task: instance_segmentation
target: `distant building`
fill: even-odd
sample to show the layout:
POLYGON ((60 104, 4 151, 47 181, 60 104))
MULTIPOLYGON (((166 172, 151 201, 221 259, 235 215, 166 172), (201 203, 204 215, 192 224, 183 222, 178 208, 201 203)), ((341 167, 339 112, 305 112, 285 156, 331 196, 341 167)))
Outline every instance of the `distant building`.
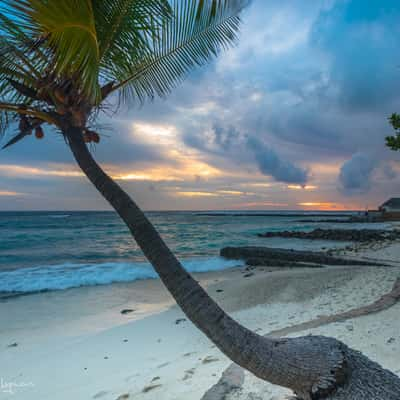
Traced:
POLYGON ((400 198, 391 198, 380 206, 379 210, 382 214, 383 218, 386 220, 400 220, 400 198))

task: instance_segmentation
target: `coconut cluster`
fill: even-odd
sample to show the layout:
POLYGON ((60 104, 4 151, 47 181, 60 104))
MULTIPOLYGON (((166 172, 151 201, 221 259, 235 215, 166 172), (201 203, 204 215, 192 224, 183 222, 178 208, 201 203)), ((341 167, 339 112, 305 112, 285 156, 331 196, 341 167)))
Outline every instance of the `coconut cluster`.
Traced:
POLYGON ((85 143, 91 143, 89 142, 99 143, 100 141, 100 137, 98 133, 94 131, 90 130, 85 130, 83 134, 83 136, 85 143))
POLYGON ((44 133, 43 129, 41 125, 42 125, 44 121, 38 118, 34 118, 28 117, 25 115, 21 115, 20 117, 19 126, 20 134, 31 135, 33 131, 35 132, 35 136, 37 139, 41 139, 44 137, 44 133))

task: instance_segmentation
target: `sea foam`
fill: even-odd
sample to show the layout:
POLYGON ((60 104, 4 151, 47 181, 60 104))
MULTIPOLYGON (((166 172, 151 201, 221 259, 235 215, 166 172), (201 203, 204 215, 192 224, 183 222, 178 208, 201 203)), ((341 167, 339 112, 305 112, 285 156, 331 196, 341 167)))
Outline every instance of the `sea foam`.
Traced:
MULTIPOLYGON (((52 290, 62 290, 70 288, 85 286, 103 285, 120 282, 129 282, 137 280, 152 279, 159 277, 149 263, 141 262, 134 262, 130 263, 116 262, 106 262, 108 263, 90 264, 82 264, 66 263, 62 264, 33 267, 1 272, 0 275, 0 293, 28 293, 52 290)), ((199 272, 216 271, 231 268, 240 265, 240 262, 233 260, 228 260, 218 257, 213 257, 209 258, 200 258, 183 260, 183 264, 188 271, 193 272, 199 272)))

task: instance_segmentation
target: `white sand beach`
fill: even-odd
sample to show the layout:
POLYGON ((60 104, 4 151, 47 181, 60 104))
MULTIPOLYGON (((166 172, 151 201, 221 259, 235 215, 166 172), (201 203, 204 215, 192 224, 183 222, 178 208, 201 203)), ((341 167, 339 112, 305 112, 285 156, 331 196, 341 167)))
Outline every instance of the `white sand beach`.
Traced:
MULTIPOLYGON (((24 296, 0 302, 0 399, 63 400, 82 399, 120 400, 125 399, 162 400, 200 400, 206 391, 218 382, 223 372, 231 363, 210 341, 187 320, 157 279, 130 283, 72 289, 24 296), (121 310, 135 310, 122 315, 121 310)), ((393 263, 391 267, 332 267, 320 269, 279 269, 258 267, 252 271, 254 275, 244 278, 244 267, 218 272, 195 275, 212 296, 233 316, 246 326, 262 334, 324 316, 346 311, 372 303, 391 290, 400 273, 400 243, 393 243, 378 249, 359 248, 354 255, 393 263)), ((291 335, 319 334, 334 336, 400 375, 400 304, 396 304, 385 311, 296 333, 291 335)), ((267 400, 281 400, 290 394, 287 390, 268 384, 246 373, 243 385, 227 395, 226 399, 267 400)))

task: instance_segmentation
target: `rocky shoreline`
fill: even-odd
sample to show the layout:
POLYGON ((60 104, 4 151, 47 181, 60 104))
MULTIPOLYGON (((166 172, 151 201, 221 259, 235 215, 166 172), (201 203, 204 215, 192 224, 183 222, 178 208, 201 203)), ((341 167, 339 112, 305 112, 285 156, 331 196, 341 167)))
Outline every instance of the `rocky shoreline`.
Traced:
POLYGON ((355 265, 360 266, 384 266, 384 264, 373 263, 362 260, 342 258, 333 256, 323 252, 318 252, 294 250, 252 246, 246 246, 242 247, 226 247, 220 250, 220 255, 225 258, 230 259, 244 260, 248 266, 270 266, 295 267, 321 267, 326 265, 335 266, 355 265))
POLYGON ((256 234, 260 237, 267 238, 277 237, 288 238, 294 238, 314 240, 344 241, 353 242, 372 242, 391 241, 400 239, 400 231, 394 230, 362 229, 324 229, 318 228, 309 232, 299 231, 290 231, 268 232, 256 234))

